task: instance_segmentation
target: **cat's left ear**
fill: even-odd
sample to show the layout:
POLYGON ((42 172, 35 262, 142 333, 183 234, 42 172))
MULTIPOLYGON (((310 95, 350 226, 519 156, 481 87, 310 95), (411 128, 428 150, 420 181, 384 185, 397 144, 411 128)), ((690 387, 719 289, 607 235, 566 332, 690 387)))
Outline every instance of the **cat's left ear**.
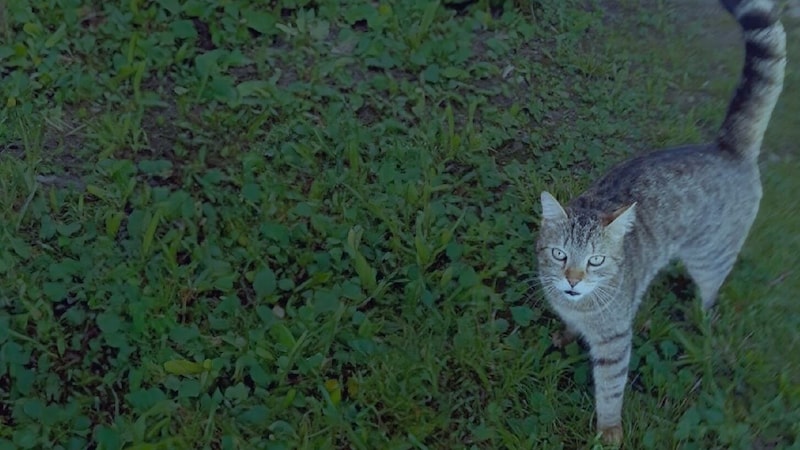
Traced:
POLYGON ((606 232, 616 239, 621 239, 627 232, 631 230, 634 224, 636 216, 636 203, 635 203, 619 208, 604 218, 603 222, 606 232))

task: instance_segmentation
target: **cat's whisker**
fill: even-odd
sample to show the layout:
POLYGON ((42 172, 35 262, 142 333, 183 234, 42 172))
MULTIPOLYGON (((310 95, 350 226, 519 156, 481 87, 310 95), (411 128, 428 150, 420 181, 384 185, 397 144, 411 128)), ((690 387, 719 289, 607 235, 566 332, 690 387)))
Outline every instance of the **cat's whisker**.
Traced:
POLYGON ((600 315, 603 321, 613 320, 614 319, 607 314, 608 310, 613 303, 615 293, 607 291, 604 287, 599 287, 595 289, 595 294, 592 298, 592 301, 598 306, 595 309, 596 313, 600 315))

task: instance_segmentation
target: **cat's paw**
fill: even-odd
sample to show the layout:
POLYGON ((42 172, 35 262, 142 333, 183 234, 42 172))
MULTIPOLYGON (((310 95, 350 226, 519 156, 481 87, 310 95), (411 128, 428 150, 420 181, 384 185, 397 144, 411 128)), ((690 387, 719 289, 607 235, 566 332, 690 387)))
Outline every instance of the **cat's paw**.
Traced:
POLYGON ((623 437, 623 431, 621 425, 616 425, 614 426, 600 429, 599 431, 601 435, 601 441, 606 445, 617 447, 621 445, 623 437))
POLYGON ((556 348, 561 349, 573 342, 577 339, 578 333, 569 329, 570 328, 566 328, 560 331, 554 332, 551 335, 551 339, 553 344, 556 348))

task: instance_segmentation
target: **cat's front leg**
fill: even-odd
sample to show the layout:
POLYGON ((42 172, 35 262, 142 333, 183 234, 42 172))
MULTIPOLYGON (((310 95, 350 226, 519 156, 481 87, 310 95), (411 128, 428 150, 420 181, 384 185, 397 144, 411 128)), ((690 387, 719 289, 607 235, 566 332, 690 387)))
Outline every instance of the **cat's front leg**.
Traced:
POLYGON ((569 344, 575 341, 581 334, 575 326, 565 322, 564 328, 551 334, 551 338, 554 346, 560 349, 565 347, 569 344))
POLYGON ((593 374, 595 385, 595 396, 597 419, 597 430, 602 434, 602 438, 605 443, 619 445, 622 440, 621 414, 624 390, 626 386, 631 349, 632 335, 630 328, 622 331, 609 333, 598 337, 589 341, 593 367, 593 374))

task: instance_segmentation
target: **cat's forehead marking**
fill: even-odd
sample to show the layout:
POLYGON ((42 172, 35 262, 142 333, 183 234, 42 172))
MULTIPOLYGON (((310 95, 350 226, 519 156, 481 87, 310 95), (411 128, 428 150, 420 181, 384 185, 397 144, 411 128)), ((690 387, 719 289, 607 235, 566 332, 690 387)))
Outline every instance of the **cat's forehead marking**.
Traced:
POLYGON ((581 247, 589 245, 594 246, 592 238, 596 232, 598 226, 598 222, 595 218, 583 213, 578 213, 569 218, 569 231, 565 237, 565 245, 569 242, 576 246, 580 246, 581 247))
POLYGON ((599 229, 602 228, 598 213, 592 209, 574 208, 576 209, 568 209, 567 220, 563 222, 557 222, 548 227, 548 233, 551 237, 559 240, 562 248, 574 251, 588 251, 595 252, 597 244, 598 234, 599 229))

